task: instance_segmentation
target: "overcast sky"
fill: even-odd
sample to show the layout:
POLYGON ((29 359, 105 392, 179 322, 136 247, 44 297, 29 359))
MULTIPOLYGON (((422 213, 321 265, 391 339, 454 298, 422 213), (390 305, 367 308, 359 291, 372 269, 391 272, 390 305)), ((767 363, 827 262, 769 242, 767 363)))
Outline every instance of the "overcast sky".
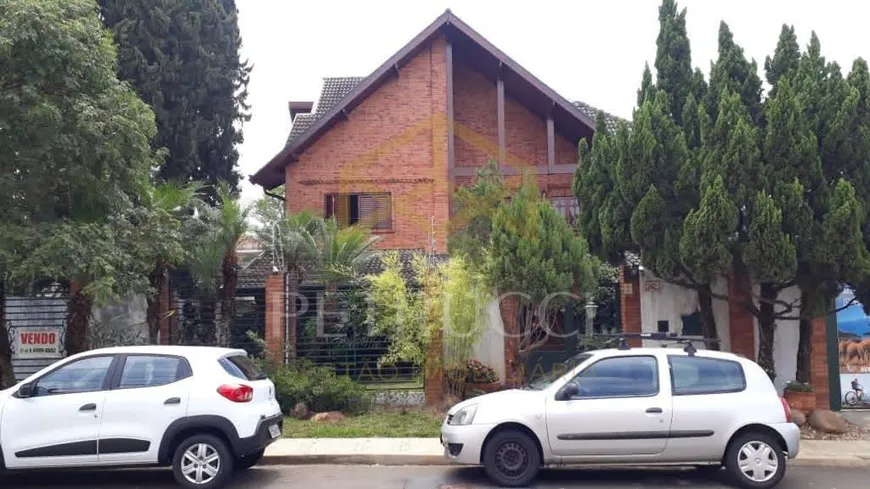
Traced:
MULTIPOLYGON (((249 87, 252 118, 243 128, 245 141, 240 150, 240 169, 245 179, 269 161, 283 146, 290 127, 288 100, 316 100, 323 76, 366 76, 448 8, 497 47, 567 99, 583 101, 622 117, 630 118, 645 61, 653 64, 658 27, 657 10, 661 0, 528 0, 524 1, 462 0, 237 0, 243 44, 243 54, 254 66, 249 87)), ((681 0, 679 6, 688 8, 687 21, 694 65, 708 75, 710 62, 715 56, 718 26, 723 19, 730 25, 736 40, 762 69, 765 56, 772 54, 783 22, 795 26, 801 46, 805 46, 813 29, 820 37, 823 56, 838 61, 847 72, 856 56, 870 58, 870 31, 867 27, 870 2, 859 0, 681 0)), ((243 199, 250 200, 262 197, 262 188, 243 182, 243 199)))

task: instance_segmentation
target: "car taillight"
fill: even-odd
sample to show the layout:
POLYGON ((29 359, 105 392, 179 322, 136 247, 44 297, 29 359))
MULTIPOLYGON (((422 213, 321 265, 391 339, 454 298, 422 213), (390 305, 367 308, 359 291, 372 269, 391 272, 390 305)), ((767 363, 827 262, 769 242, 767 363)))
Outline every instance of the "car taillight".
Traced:
POLYGON ((247 385, 241 384, 225 384, 220 386, 217 390, 218 393, 225 398, 231 401, 239 403, 250 402, 253 398, 253 388, 247 385))
POLYGON ((785 415, 786 418, 786 422, 792 422, 792 414, 791 409, 786 399, 782 397, 780 397, 781 402, 785 415))

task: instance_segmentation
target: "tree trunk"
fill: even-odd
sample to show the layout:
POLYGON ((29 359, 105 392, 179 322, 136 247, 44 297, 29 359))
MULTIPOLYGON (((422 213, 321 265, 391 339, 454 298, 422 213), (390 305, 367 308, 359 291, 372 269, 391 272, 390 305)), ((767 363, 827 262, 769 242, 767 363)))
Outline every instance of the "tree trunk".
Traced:
POLYGON ((228 347, 230 342, 230 327, 235 318, 235 298, 238 281, 238 257, 233 249, 225 257, 222 263, 222 275, 223 281, 220 293, 220 317, 217 323, 217 329, 216 333, 218 346, 224 347, 228 347))
POLYGON ((710 284, 706 284, 699 287, 697 291, 698 295, 701 324, 701 332, 705 339, 710 341, 705 341, 706 348, 710 350, 720 350, 720 347, 713 306, 712 290, 710 284))
POLYGON ((285 298, 287 314, 286 322, 288 331, 287 332, 285 342, 285 356, 287 363, 292 362, 296 360, 298 319, 297 310, 297 299, 300 283, 300 279, 298 271, 292 270, 287 272, 286 281, 287 294, 285 298))
POLYGON ((809 307, 811 299, 810 294, 801 288, 801 308, 799 326, 799 339, 797 355, 797 365, 795 375, 795 379, 799 382, 806 383, 810 383, 811 361, 811 353, 812 347, 811 343, 812 331, 812 318, 807 313, 812 309, 809 307))
POLYGON ((67 317, 67 324, 64 344, 67 355, 72 355, 89 350, 89 337, 88 339, 90 321, 92 316, 93 300, 92 298, 82 293, 82 286, 71 287, 71 293, 68 300, 67 317))
POLYGON ((162 318, 160 316, 160 305, 162 297, 162 291, 166 281, 166 265, 159 261, 149 275, 149 283, 155 293, 147 295, 147 305, 146 320, 148 327, 149 339, 149 343, 153 345, 158 344, 159 340, 160 322, 162 318))
POLYGON ((773 381, 776 375, 773 356, 775 331, 776 327, 775 318, 775 313, 773 301, 777 298, 778 294, 774 286, 768 283, 762 283, 760 286, 760 292, 761 300, 759 306, 758 322, 759 338, 759 348, 757 362, 765 371, 773 381))
POLYGON ((12 362, 12 356, 8 330, 6 326, 5 311, 6 290, 5 281, 0 277, 0 390, 8 388, 15 384, 15 380, 12 362))

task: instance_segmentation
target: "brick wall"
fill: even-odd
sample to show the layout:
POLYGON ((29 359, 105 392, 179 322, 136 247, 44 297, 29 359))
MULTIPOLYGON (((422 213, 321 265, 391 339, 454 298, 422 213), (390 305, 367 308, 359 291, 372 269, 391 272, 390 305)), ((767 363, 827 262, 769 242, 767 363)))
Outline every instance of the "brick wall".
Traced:
MULTIPOLYGON (((828 373, 828 364, 826 338, 826 322, 824 317, 813 319, 812 324, 811 347, 811 363, 810 382, 814 388, 816 396, 816 407, 820 409, 830 409, 830 389, 828 373)), ((834 386, 835 389, 839 389, 839 386, 834 386)))
MULTIPOLYGON (((625 265, 619 267, 620 299, 620 307, 622 330, 625 333, 642 333, 641 305, 640 303, 641 295, 639 276, 632 276, 625 265)), ((639 347, 643 344, 639 339, 628 340, 628 344, 632 347, 639 347)))
POLYGON ((439 38, 400 68, 398 75, 388 81, 349 113, 346 119, 338 122, 286 168, 286 197, 288 211, 295 212, 306 208, 323 213, 326 193, 339 192, 343 193, 385 191, 392 193, 393 230, 382 234, 380 248, 428 248, 433 226, 437 251, 446 251, 447 200, 446 86, 445 41, 439 38))
POLYGON ((283 363, 284 358, 285 338, 285 299, 284 278, 284 274, 271 274, 266 278, 265 293, 265 340, 267 344, 267 354, 271 357, 270 360, 279 363, 283 363))
POLYGON ((729 328, 731 352, 743 355, 750 359, 755 360, 756 356, 755 347, 755 327, 754 316, 736 301, 741 301, 745 299, 749 290, 748 278, 732 274, 728 279, 728 295, 733 299, 729 303, 729 328))

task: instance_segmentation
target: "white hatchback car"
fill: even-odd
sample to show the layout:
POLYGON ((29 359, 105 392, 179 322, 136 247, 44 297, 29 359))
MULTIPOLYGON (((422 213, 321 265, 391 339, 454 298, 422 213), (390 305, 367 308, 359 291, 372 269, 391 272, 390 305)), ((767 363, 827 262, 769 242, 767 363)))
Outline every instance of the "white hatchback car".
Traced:
POLYGON ((577 464, 616 465, 695 465, 704 470, 724 467, 742 488, 763 489, 775 487, 785 474, 787 459, 798 456, 800 435, 798 427, 791 422, 791 411, 763 370, 753 361, 728 353, 695 350, 690 343, 684 351, 676 348, 629 348, 623 344, 620 348, 582 353, 565 362, 566 374, 542 378, 521 389, 502 391, 465 400, 450 409, 441 427, 441 439, 447 459, 460 464, 483 465, 489 477, 500 485, 516 487, 529 484, 543 465, 577 464))
POLYGON ((244 351, 208 347, 145 346, 99 349, 71 356, 31 376, 15 387, 0 392, 0 470, 157 465, 172 467, 176 479, 182 487, 212 489, 225 483, 235 470, 244 470, 256 464, 262 457, 266 446, 282 434, 283 418, 275 396, 274 385, 257 368, 244 351))

